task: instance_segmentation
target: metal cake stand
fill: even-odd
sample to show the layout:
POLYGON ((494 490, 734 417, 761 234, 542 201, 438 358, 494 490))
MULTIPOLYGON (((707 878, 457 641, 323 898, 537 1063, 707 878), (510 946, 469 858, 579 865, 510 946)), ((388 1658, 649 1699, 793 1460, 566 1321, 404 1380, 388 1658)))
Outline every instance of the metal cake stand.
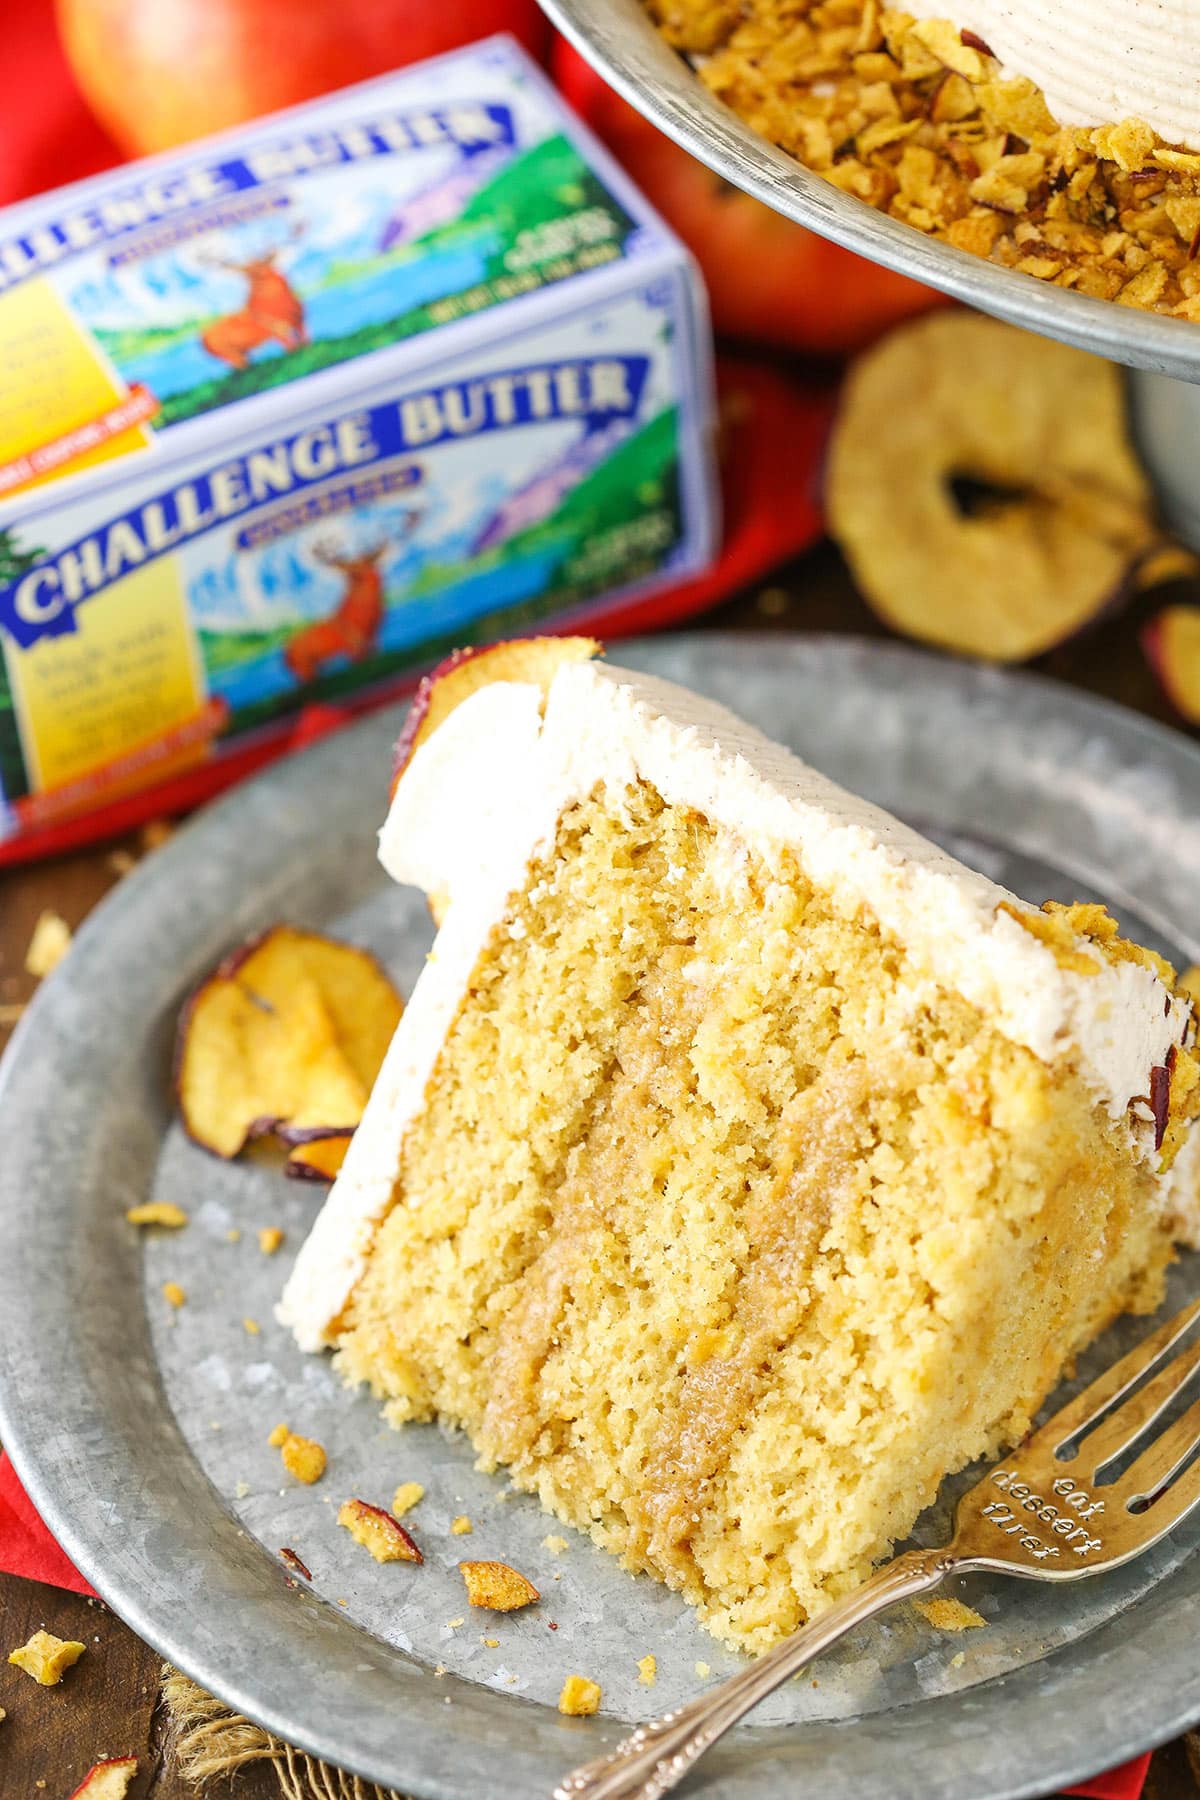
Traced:
POLYGON ((1200 549, 1200 391, 1200 325, 1119 306, 1055 287, 936 241, 832 186, 759 135, 706 89, 682 58, 661 39, 638 0, 540 0, 545 12, 612 86, 662 130, 724 178, 790 218, 866 258, 946 292, 982 311, 1128 366, 1134 428, 1166 518, 1189 543, 1200 549))

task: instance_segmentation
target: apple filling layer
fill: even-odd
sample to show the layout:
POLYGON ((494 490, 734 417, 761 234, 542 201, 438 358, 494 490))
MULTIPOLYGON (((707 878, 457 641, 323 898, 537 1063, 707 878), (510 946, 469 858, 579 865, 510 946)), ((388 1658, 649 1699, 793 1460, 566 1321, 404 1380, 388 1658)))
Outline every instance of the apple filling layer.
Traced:
POLYGON ((1018 1436, 1072 1354, 1119 1310, 1154 1305, 1169 1252, 1153 1178, 1069 1066, 1052 1070, 998 1033, 978 1011, 922 976, 866 917, 840 917, 783 850, 770 858, 643 785, 575 805, 481 957, 405 1146, 398 1189, 339 1327, 340 1370, 386 1397, 393 1422, 438 1415, 465 1428, 487 1465, 502 1464, 560 1517, 686 1594, 718 1636, 761 1650, 859 1579, 932 1499, 942 1475, 1018 1436))

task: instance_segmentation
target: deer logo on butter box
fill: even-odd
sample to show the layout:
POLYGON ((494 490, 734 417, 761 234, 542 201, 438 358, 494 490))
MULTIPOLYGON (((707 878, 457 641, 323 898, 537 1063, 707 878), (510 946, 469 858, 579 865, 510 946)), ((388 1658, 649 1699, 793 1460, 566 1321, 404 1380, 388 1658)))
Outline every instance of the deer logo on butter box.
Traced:
POLYGON ((30 832, 287 730, 312 700, 358 705, 382 696, 456 642, 530 630, 699 568, 713 541, 707 323, 688 258, 565 111, 516 46, 501 38, 214 141, 0 215, 0 363, 21 377, 0 387, 0 812, 0 834, 30 832))

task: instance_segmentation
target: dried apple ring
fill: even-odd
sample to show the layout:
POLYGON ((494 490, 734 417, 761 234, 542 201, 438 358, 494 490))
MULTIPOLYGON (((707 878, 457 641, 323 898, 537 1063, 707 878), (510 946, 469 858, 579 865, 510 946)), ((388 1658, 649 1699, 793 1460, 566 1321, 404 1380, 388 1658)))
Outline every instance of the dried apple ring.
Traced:
POLYGON ((866 599, 887 623, 909 637, 989 660, 1016 661, 1040 654, 1077 632, 1119 597, 1137 561, 1161 540, 1150 489, 1129 443, 1120 371, 1094 356, 961 310, 933 316, 900 328, 855 363, 847 380, 831 442, 827 488, 829 524, 866 599), (973 490, 977 504, 964 505, 964 487, 973 490))

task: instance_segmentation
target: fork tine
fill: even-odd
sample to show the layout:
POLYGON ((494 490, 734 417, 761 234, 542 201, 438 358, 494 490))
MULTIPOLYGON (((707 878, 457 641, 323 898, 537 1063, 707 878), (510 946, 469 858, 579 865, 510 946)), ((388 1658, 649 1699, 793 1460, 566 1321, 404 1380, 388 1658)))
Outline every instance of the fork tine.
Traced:
POLYGON ((1121 1401, 1144 1376, 1185 1334, 1200 1316, 1200 1299, 1196 1299, 1106 1371, 1042 1426, 1030 1440, 1030 1445, 1057 1451, 1067 1440, 1080 1435, 1109 1409, 1121 1401))
MULTIPOLYGON (((1200 1400, 1196 1400, 1180 1418, 1152 1443, 1108 1491, 1126 1503, 1139 1497, 1149 1497, 1157 1520, 1157 1504, 1152 1498, 1162 1490, 1200 1444, 1200 1400)), ((1165 1495, 1162 1504, 1170 1506, 1174 1488, 1165 1495)), ((1181 1481, 1185 1481, 1193 1473, 1189 1469, 1181 1481)))
POLYGON ((1133 1515, 1148 1533, 1140 1547, 1147 1548, 1184 1520, 1200 1502, 1200 1460, 1191 1464, 1155 1503, 1140 1515, 1133 1515))
POLYGON ((1104 1466, 1133 1445, 1167 1409, 1200 1366, 1200 1342, 1170 1361, 1127 1400, 1108 1414, 1097 1427, 1084 1435, 1080 1450, 1092 1468, 1094 1480, 1104 1466))

